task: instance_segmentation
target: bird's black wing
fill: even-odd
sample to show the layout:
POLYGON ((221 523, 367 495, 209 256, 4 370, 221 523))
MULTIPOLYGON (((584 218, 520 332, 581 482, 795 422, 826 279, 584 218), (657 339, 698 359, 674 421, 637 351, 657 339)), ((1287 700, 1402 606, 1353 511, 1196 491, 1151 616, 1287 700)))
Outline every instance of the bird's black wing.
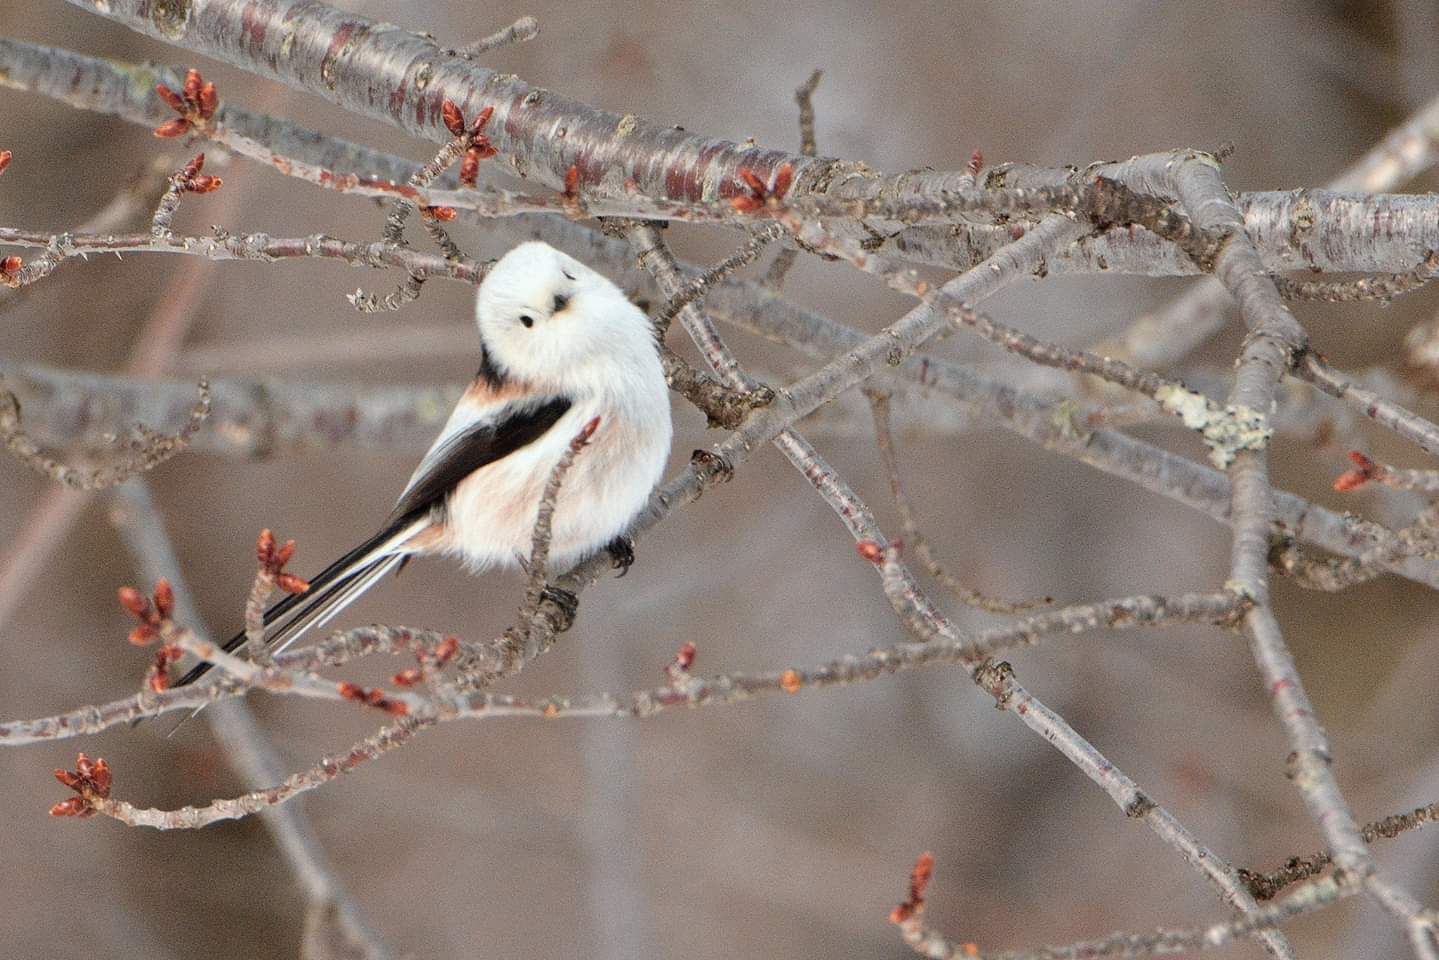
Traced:
POLYGON ((445 498, 458 483, 475 471, 532 443, 553 427, 573 404, 567 397, 554 397, 533 405, 520 406, 498 421, 479 423, 458 432, 426 457, 419 472, 409 485, 390 515, 390 524, 399 525, 414 519, 422 512, 442 505, 445 498))

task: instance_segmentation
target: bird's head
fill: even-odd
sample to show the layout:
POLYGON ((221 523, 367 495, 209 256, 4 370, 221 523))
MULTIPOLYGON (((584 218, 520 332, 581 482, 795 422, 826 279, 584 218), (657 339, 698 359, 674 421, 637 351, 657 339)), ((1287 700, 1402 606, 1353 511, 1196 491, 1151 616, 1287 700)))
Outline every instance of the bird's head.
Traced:
POLYGON ((625 369, 625 364, 642 359, 655 363, 656 347, 651 321, 611 281, 568 255, 543 242, 533 241, 514 247, 495 263, 479 288, 476 320, 490 360, 500 371, 542 388, 563 391, 596 382, 625 369))

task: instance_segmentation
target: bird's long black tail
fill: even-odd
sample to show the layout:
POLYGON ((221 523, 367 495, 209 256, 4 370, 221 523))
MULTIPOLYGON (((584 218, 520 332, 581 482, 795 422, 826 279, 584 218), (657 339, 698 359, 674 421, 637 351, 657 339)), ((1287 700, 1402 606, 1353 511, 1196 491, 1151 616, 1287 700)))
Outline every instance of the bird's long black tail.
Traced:
MULTIPOLYGON (((336 560, 309 581, 309 589, 301 593, 287 596, 269 608, 264 615, 267 645, 276 653, 292 643, 310 628, 321 626, 339 613, 387 573, 402 563, 408 554, 401 545, 415 532, 413 522, 388 527, 336 560)), ((204 662, 195 666, 176 682, 174 686, 184 686, 195 682, 210 670, 214 664, 204 662)), ((222 645, 225 652, 233 652, 246 643, 246 633, 242 630, 222 645)))

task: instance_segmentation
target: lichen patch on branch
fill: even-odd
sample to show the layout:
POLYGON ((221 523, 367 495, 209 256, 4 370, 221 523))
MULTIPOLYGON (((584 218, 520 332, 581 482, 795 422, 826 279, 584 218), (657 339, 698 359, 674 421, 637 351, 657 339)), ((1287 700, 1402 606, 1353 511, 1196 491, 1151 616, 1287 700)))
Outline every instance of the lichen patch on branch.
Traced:
POLYGON ((1209 457, 1217 468, 1226 469, 1241 450, 1260 451, 1266 448, 1273 433, 1265 415, 1241 405, 1219 405, 1200 394, 1177 384, 1165 384, 1156 391, 1155 398, 1164 410, 1179 417, 1185 426, 1200 433, 1210 450, 1209 457))

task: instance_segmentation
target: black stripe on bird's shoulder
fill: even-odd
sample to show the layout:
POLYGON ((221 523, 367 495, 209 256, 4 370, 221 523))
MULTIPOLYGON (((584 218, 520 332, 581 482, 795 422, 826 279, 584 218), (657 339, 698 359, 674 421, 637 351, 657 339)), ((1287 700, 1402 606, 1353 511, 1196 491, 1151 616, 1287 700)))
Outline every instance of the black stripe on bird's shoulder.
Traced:
POLYGON ((490 356, 488 350, 481 344, 481 363, 476 375, 476 379, 484 383, 493 390, 498 390, 506 384, 507 380, 506 376, 494 363, 490 356))
POLYGON ((441 505, 455 486, 475 471, 515 452, 540 438, 571 408, 572 401, 564 397, 556 397, 539 404, 529 404, 509 409, 503 419, 472 425, 445 442, 434 454, 431 465, 410 487, 400 499, 390 517, 394 524, 414 520, 420 513, 441 505))

